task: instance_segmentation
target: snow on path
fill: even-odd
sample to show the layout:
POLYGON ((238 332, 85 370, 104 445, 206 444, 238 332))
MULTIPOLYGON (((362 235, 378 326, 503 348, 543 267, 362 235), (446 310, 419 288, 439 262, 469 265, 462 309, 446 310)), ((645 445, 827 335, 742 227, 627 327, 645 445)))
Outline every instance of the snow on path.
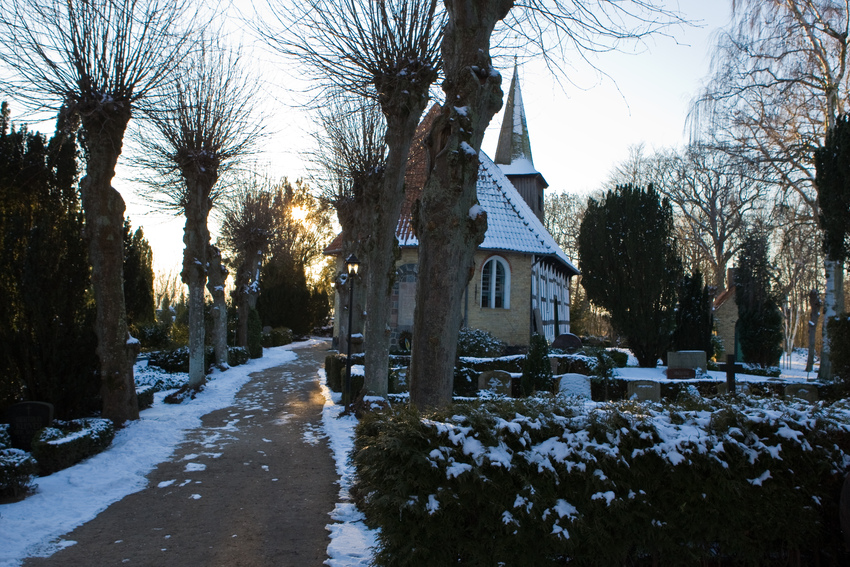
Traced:
POLYGON ((286 363, 298 357, 292 350, 326 343, 321 338, 265 350, 264 356, 223 372, 214 371, 212 379, 200 394, 188 404, 172 405, 162 403, 167 392, 156 393, 153 407, 141 411, 140 420, 132 422, 118 432, 108 450, 69 468, 36 480, 37 492, 20 502, 0 505, 0 567, 17 567, 27 556, 46 557, 75 542, 62 540, 61 536, 92 519, 111 504, 146 487, 148 482, 146 476, 157 465, 170 457, 178 444, 184 440, 188 431, 201 426, 201 418, 208 413, 232 405, 236 394, 249 379, 249 374, 286 363))

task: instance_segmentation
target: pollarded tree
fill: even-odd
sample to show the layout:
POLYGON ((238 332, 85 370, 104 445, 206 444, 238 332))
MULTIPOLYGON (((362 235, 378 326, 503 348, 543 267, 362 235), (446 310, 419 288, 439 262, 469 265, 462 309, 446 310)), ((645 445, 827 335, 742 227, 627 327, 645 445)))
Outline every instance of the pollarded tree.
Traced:
POLYGON ((601 202, 591 198, 579 231, 579 246, 583 284, 590 300, 610 312, 612 325, 627 341, 642 367, 655 367, 658 359, 669 345, 676 320, 675 311, 678 287, 681 277, 681 267, 673 234, 673 213, 668 199, 663 200, 651 185, 645 190, 627 185, 608 192, 601 202))
POLYGON ((255 309, 260 289, 259 277, 264 257, 267 253, 270 243, 274 240, 277 226, 275 215, 273 186, 270 180, 257 176, 237 181, 235 188, 222 203, 221 212, 221 247, 230 252, 230 265, 235 268, 235 285, 232 296, 238 315, 236 334, 236 345, 242 347, 248 347, 249 318, 251 311, 255 309))
POLYGON ((125 131, 134 109, 175 70, 189 35, 180 31, 180 24, 188 23, 187 2, 179 0, 91 0, 84 2, 61 0, 5 0, 0 6, 0 59, 12 74, 0 87, 35 110, 47 110, 60 114, 71 128, 77 120, 81 129, 80 139, 85 155, 86 173, 80 183, 97 311, 98 354, 102 384, 103 416, 119 424, 139 417, 132 369, 139 346, 129 340, 123 293, 123 225, 125 205, 122 196, 111 186, 117 161, 121 153, 125 131))
POLYGON ((269 1, 286 33, 263 26, 263 34, 280 52, 307 67, 307 72, 319 80, 319 88, 375 101, 384 115, 386 153, 381 169, 369 172, 370 178, 358 188, 359 196, 349 203, 349 214, 363 217, 361 223, 369 228, 359 239, 360 259, 365 267, 366 288, 365 347, 365 390, 372 395, 386 396, 388 387, 390 302, 395 273, 396 229, 404 197, 404 180, 409 150, 419 122, 430 98, 431 85, 437 78, 441 62, 439 52, 444 16, 438 0, 311 0, 293 4, 269 1))
POLYGON ((744 361, 767 367, 778 365, 782 351, 782 318, 771 283, 772 269, 769 262, 767 233, 758 228, 754 228, 749 232, 739 255, 738 267, 735 273, 736 297, 739 319, 736 332, 744 361))
MULTIPOLYGON (((189 387, 198 388, 203 384, 206 372, 204 360, 204 293, 209 265, 210 239, 208 220, 211 209, 222 192, 219 178, 249 153, 261 134, 261 126, 254 119, 251 102, 256 83, 242 69, 238 53, 221 49, 211 43, 201 43, 182 63, 177 73, 164 88, 160 105, 145 112, 156 128, 139 132, 139 139, 145 154, 137 159, 140 165, 149 167, 158 173, 158 179, 152 180, 150 187, 162 195, 157 200, 163 205, 181 211, 185 216, 183 265, 181 276, 188 289, 189 325, 189 387)), ((221 325, 222 318, 216 318, 215 323, 221 325)), ((221 270, 219 261, 213 269, 221 270)))
MULTIPOLYGON (((419 266, 410 373, 411 401, 419 407, 442 406, 450 404, 458 334, 462 319, 462 297, 473 274, 473 254, 486 233, 486 215, 478 214, 476 185, 479 165, 478 156, 486 127, 502 104, 501 76, 492 65, 491 44, 494 30, 501 24, 505 43, 522 44, 553 63, 552 55, 574 51, 581 58, 593 51, 614 49, 618 45, 650 34, 669 23, 671 15, 650 0, 591 2, 580 0, 535 0, 522 4, 509 0, 444 0, 447 19, 441 48, 445 78, 442 86, 447 102, 433 124, 427 149, 430 159, 430 172, 414 214, 414 229, 419 240, 419 266)), ((552 65, 553 71, 562 66, 552 65)))

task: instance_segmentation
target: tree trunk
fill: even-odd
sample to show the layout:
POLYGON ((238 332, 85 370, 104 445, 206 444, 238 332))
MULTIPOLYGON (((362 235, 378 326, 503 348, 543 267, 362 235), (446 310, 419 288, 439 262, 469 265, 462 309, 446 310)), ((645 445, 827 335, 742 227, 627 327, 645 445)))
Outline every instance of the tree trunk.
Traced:
POLYGON ((826 283, 824 302, 824 316, 822 332, 822 346, 818 378, 822 380, 831 380, 833 376, 830 355, 830 343, 827 330, 828 321, 832 318, 843 312, 843 275, 844 269, 843 262, 832 261, 827 259, 825 263, 826 283))
POLYGON ((228 272, 222 263, 221 252, 216 246, 210 245, 208 249, 208 279, 207 288, 212 297, 213 303, 212 314, 214 326, 213 337, 216 366, 220 369, 228 368, 227 321, 227 310, 225 290, 225 282, 228 272))
POLYGON ((404 181, 409 151, 421 115, 427 103, 427 95, 410 97, 409 104, 399 105, 402 109, 401 116, 388 116, 386 141, 389 150, 382 182, 379 186, 380 192, 374 199, 374 230, 367 246, 365 262, 368 266, 365 295, 366 314, 365 321, 365 388, 366 394, 385 397, 388 393, 390 322, 392 289, 395 282, 395 266, 398 248, 395 234, 404 198, 404 181))
POLYGON ((810 312, 810 316, 808 326, 808 352, 805 372, 812 372, 814 359, 816 335, 818 323, 822 306, 818 292, 812 289, 809 294, 810 312))
POLYGON ((467 284, 474 275, 473 253, 484 238, 487 225, 486 214, 473 214, 472 208, 477 202, 478 154, 486 127, 502 103, 501 77, 492 67, 489 51, 490 36, 496 23, 506 16, 514 2, 507 0, 445 0, 449 18, 444 31, 442 50, 446 78, 443 85, 447 103, 434 124, 429 142, 431 171, 414 214, 414 226, 419 242, 419 270, 410 373, 412 402, 420 408, 445 406, 451 402, 453 377, 458 335, 462 319, 462 299, 467 284))
POLYGON ((185 207, 186 222, 184 230, 184 245, 183 268, 181 273, 182 281, 188 286, 189 342, 189 387, 198 389, 204 382, 206 373, 204 357, 205 319, 204 291, 206 282, 207 251, 210 239, 207 224, 208 215, 211 208, 211 202, 203 188, 195 180, 187 179, 188 198, 185 207))
POLYGON ((262 265, 263 254, 261 249, 245 250, 242 262, 237 272, 234 295, 238 316, 236 336, 236 346, 248 348, 248 321, 250 310, 256 308, 257 298, 259 294, 259 276, 262 265))
POLYGON ((100 364, 101 392, 103 403, 102 416, 121 426, 125 421, 139 419, 139 413, 133 374, 133 365, 140 349, 138 342, 131 342, 128 331, 123 288, 123 229, 125 204, 120 194, 111 185, 117 161, 121 151, 124 132, 131 112, 115 103, 113 111, 101 110, 80 115, 86 135, 84 142, 86 150, 86 174, 80 183, 90 261, 92 266, 92 282, 97 311, 96 317, 97 349, 100 364))

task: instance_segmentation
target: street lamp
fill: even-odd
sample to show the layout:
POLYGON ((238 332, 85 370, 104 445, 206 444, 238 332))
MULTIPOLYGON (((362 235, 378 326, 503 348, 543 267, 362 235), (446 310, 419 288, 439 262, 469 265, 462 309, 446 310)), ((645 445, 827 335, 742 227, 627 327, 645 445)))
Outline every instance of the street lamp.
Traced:
POLYGON ((351 403, 351 355, 352 333, 352 316, 354 304, 354 298, 353 294, 354 286, 354 276, 358 273, 359 261, 355 255, 351 254, 346 258, 345 263, 346 270, 348 274, 349 290, 348 336, 347 343, 346 376, 343 389, 343 405, 346 406, 351 403))

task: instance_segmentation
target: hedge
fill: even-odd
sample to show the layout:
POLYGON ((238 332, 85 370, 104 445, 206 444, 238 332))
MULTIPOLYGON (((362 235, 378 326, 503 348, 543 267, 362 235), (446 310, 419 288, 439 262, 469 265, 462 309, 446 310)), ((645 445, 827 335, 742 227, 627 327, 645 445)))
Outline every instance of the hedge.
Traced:
POLYGON ((114 436, 114 427, 111 420, 98 418, 89 418, 66 421, 54 420, 53 425, 42 429, 35 437, 32 447, 32 454, 38 463, 38 469, 39 475, 44 476, 71 466, 106 449, 110 444, 114 436))
POLYGON ((568 406, 537 398, 457 405, 429 415, 404 408, 367 415, 357 428, 353 458, 358 475, 353 491, 370 527, 378 529, 377 565, 569 565, 573 566, 724 564, 784 565, 794 556, 809 564, 847 564, 837 523, 838 498, 845 473, 850 466, 850 405, 843 401, 828 407, 751 398, 746 403, 703 399, 692 390, 678 403, 665 405, 628 402, 568 406))
POLYGON ((12 448, 10 437, 8 432, 9 424, 0 424, 0 499, 16 499, 25 495, 33 490, 32 482, 37 470, 36 462, 29 453, 19 449, 12 448))

